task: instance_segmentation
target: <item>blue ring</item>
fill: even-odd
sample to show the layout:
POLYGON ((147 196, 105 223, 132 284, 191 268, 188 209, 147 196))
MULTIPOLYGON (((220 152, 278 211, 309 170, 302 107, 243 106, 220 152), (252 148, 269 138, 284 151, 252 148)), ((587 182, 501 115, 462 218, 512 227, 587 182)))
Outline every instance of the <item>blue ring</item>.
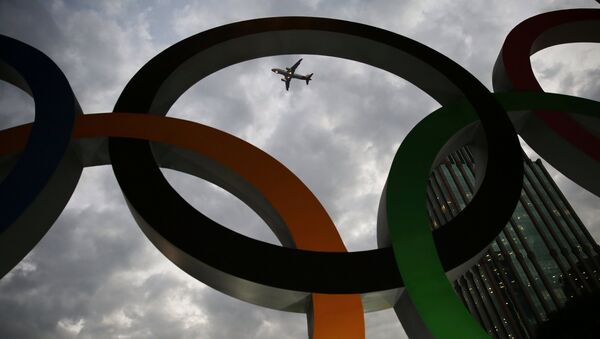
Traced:
POLYGON ((79 107, 67 79, 55 63, 43 53, 36 49, 14 39, 0 35, 0 78, 22 89, 33 97, 35 105, 35 118, 26 147, 9 173, 0 184, 0 235, 17 222, 44 189, 63 159, 70 141, 76 113, 79 107))

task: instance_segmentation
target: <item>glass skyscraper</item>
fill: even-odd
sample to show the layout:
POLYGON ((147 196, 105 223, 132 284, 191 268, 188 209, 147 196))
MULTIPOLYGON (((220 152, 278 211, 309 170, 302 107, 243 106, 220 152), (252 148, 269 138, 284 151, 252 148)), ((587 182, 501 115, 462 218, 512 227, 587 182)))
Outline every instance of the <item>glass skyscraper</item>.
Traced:
MULTIPOLYGON (((537 338, 540 327, 553 318, 552 314, 559 312, 575 301, 590 298, 600 292, 600 249, 539 160, 533 162, 524 155, 525 172, 524 185, 519 203, 510 221, 487 250, 480 261, 454 283, 455 290, 471 313, 494 338, 537 338)), ((463 148, 450 156, 432 172, 429 180, 428 195, 428 206, 433 227, 438 228, 457 214, 471 199, 475 183, 473 156, 468 148, 463 148)))

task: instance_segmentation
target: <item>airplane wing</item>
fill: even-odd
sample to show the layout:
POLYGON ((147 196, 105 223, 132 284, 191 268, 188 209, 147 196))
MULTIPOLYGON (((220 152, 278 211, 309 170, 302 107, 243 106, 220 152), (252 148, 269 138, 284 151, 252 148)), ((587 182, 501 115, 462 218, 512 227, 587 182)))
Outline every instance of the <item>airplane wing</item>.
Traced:
POLYGON ((290 81, 291 83, 291 78, 286 78, 285 83, 286 87, 286 91, 289 91, 290 81))
POLYGON ((302 60, 302 58, 296 62, 290 69, 290 71, 293 73, 291 74, 295 73, 296 68, 298 67, 302 60))

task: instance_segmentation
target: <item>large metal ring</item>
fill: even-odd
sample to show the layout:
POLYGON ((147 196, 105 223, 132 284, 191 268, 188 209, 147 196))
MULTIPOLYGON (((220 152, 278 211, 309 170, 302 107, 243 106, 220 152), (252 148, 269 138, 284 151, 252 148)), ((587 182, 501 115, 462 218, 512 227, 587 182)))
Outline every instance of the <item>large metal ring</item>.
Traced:
MULTIPOLYGON (((229 65, 255 58, 279 54, 298 53, 334 56, 362 62, 387 70, 406 79, 425 91, 443 105, 465 96, 479 114, 485 137, 478 139, 481 156, 478 162, 480 185, 476 199, 456 218, 433 234, 445 270, 453 269, 474 258, 497 235, 511 215, 520 193, 523 168, 518 139, 506 114, 488 90, 463 68, 442 55, 419 43, 388 31, 356 23, 322 18, 285 17, 252 20, 223 26, 193 36, 165 50, 141 69, 128 84, 113 110, 164 115, 181 94, 202 78, 229 65), (468 232, 470 242, 462 241, 468 232), (484 222, 488 227, 474 227, 484 222)), ((150 145, 145 141, 113 138, 108 145, 115 174, 138 224, 155 245, 180 268, 215 288, 243 300, 271 306, 273 300, 287 301, 288 310, 304 310, 308 292, 331 293, 362 293, 367 311, 393 306, 394 290, 402 285, 398 272, 389 268, 394 267, 394 259, 390 248, 348 253, 321 252, 281 247, 248 238, 219 225, 191 207, 167 182, 156 165, 150 145)), ((264 201, 253 201, 251 195, 240 197, 252 208, 258 210, 264 201)), ((452 139, 449 149, 465 141, 464 135, 452 139)))
POLYGON ((69 147, 69 143, 76 113, 80 113, 79 106, 66 78, 56 64, 40 51, 17 40, 4 36, 0 36, 0 78, 18 87, 33 97, 35 105, 35 118, 25 149, 10 169, 4 169, 3 178, 0 184, 0 268, 0 278, 18 263, 40 240, 63 210, 77 184, 82 168, 73 149, 69 147))

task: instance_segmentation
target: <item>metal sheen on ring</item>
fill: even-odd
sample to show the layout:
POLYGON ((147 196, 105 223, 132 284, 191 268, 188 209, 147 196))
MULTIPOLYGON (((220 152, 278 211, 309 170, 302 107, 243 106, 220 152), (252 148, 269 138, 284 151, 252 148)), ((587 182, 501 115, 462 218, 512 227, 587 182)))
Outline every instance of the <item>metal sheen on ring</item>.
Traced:
MULTIPOLYGON (((445 274, 459 272, 471 264, 508 221, 520 194, 523 170, 518 139, 506 111, 550 109, 575 113, 597 120, 598 102, 564 96, 539 93, 506 93, 493 95, 463 68, 430 48, 397 34, 361 24, 324 18, 285 17, 250 20, 211 29, 175 44, 148 62, 127 84, 112 113, 83 117, 63 73, 40 52, 13 39, 0 37, 0 76, 33 94, 36 104, 36 122, 0 132, 0 154, 14 156, 21 151, 16 165, 0 185, 0 202, 16 192, 15 185, 33 179, 16 205, 0 205, 4 219, 0 219, 0 275, 4 275, 36 244, 64 208, 84 166, 111 164, 134 217, 148 238, 172 261, 194 277, 219 290, 240 299, 280 310, 307 312, 312 338, 327 338, 334 334, 349 338, 364 338, 363 306, 367 312, 392 306, 398 298, 410 296, 411 302, 397 312, 400 319, 408 313, 417 314, 426 326, 421 332, 408 334, 441 337, 483 337, 487 336, 453 294, 445 274), (340 237, 323 207, 301 181, 275 159, 243 141, 225 133, 199 124, 163 117, 178 97, 200 79, 231 64, 259 57, 292 53, 330 55, 366 63, 405 78, 440 102, 444 106, 423 119, 404 140, 395 157, 382 198, 378 223, 380 249, 347 253, 340 237), (190 206, 165 180, 157 166, 180 170, 207 179, 239 197, 263 218, 285 247, 280 247, 251 239, 221 226, 190 206), (423 195, 429 171, 440 158, 467 142, 485 151, 478 163, 479 186, 474 198, 457 217, 435 232, 430 232, 423 195), (44 66, 56 86, 35 78, 44 66), (25 234, 21 228, 32 228, 31 211, 36 211, 36 231, 25 234), (485 137, 470 139, 474 129, 481 129, 485 137), (60 197, 49 206, 40 205, 52 196, 60 197), (56 143, 45 144, 50 130, 56 143), (6 246, 18 238, 20 246, 6 246), (461 242, 466 233, 472 242, 461 242), (397 290, 405 284, 408 294, 397 290), (98 143, 105 146, 93 152, 98 143), (58 105, 46 104, 50 98, 58 105), (35 168, 41 161, 46 167, 35 168)), ((589 178, 582 178, 583 185, 589 184, 589 178)))

